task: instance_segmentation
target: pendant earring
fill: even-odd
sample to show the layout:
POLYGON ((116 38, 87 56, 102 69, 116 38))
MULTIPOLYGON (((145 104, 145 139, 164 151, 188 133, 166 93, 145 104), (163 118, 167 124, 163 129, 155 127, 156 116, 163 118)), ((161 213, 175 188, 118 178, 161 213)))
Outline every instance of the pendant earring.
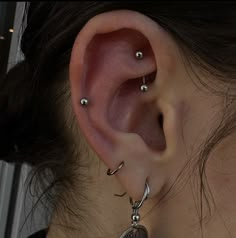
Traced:
POLYGON ((146 182, 145 187, 145 189, 143 197, 140 201, 133 201, 131 197, 130 199, 130 203, 132 207, 133 211, 131 217, 131 227, 126 230, 120 237, 121 238, 148 238, 148 234, 147 230, 144 226, 140 225, 139 226, 140 217, 139 210, 150 193, 150 189, 148 184, 146 182))

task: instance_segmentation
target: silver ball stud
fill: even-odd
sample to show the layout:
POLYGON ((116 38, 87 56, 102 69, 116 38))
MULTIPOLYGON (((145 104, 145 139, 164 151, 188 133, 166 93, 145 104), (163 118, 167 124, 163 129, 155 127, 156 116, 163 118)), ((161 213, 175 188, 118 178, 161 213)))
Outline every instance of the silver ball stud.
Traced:
POLYGON ((140 215, 138 214, 132 214, 131 217, 132 221, 137 223, 138 222, 140 221, 140 215))
POLYGON ((135 55, 137 59, 143 59, 143 53, 141 51, 137 51, 135 55))
POLYGON ((148 86, 144 84, 142 85, 141 85, 140 89, 142 92, 146 92, 148 90, 148 86))
POLYGON ((84 106, 88 105, 88 99, 84 98, 83 97, 80 101, 80 103, 83 107, 84 106))

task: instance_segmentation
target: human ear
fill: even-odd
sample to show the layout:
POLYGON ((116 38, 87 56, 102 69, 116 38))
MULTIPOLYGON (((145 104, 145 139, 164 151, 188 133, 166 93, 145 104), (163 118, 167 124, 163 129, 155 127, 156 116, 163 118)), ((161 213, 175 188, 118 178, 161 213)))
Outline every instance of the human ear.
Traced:
POLYGON ((176 64, 174 50, 170 36, 155 22, 138 12, 126 10, 118 10, 97 15, 90 20, 77 35, 72 51, 70 63, 70 80, 73 110, 80 128, 88 143, 109 169, 116 169, 123 160, 125 165, 116 175, 130 197, 137 200, 142 197, 146 181, 149 185, 151 190, 151 197, 157 195, 162 189, 168 179, 168 164, 175 159, 174 152, 178 146, 178 142, 181 135, 179 128, 181 99, 176 97, 172 104, 173 93, 168 88, 174 79, 174 75, 176 64), (144 76, 149 90, 144 93, 140 90, 144 76), (143 53, 143 59, 135 58, 137 50, 143 53), (87 105, 81 105, 81 98, 85 98, 89 101, 87 105))

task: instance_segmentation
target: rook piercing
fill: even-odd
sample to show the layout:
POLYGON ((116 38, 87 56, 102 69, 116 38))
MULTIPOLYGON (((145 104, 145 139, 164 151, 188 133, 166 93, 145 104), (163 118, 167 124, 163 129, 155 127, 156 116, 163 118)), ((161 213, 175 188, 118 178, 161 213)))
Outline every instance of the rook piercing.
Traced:
POLYGON ((113 175, 119 171, 124 165, 124 161, 122 161, 118 167, 112 171, 109 169, 107 171, 107 175, 109 176, 113 175))
POLYGON ((80 102, 81 105, 84 106, 88 105, 88 99, 84 98, 82 98, 80 102))
POLYGON ((148 87, 145 82, 145 76, 143 76, 143 83, 140 88, 140 89, 142 92, 146 92, 148 89, 148 87))
MULTIPOLYGON (((145 82, 145 77, 143 77, 143 83, 140 88, 140 89, 142 92, 146 92, 148 89, 148 87, 145 82)), ((143 52, 139 51, 137 51, 135 55, 137 59, 143 59, 143 52)))

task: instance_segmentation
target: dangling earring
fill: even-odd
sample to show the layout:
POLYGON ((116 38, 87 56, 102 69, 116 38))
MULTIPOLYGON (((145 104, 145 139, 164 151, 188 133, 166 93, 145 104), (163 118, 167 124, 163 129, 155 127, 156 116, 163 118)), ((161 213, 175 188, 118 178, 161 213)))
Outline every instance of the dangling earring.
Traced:
POLYGON ((145 189, 143 197, 140 201, 136 201, 134 202, 131 197, 130 199, 130 203, 132 207, 133 211, 131 217, 131 227, 126 230, 120 237, 121 238, 148 238, 148 234, 147 230, 144 226, 140 225, 139 226, 140 217, 139 210, 143 204, 144 202, 148 197, 150 193, 150 189, 148 184, 146 182, 145 187, 145 189))
MULTIPOLYGON (((140 88, 140 89, 142 92, 146 92, 148 89, 148 87, 145 82, 145 76, 143 76, 142 81, 143 79, 143 83, 140 88)), ((137 51, 135 55, 136 59, 139 59, 137 60, 143 59, 143 52, 139 51, 137 51)))

